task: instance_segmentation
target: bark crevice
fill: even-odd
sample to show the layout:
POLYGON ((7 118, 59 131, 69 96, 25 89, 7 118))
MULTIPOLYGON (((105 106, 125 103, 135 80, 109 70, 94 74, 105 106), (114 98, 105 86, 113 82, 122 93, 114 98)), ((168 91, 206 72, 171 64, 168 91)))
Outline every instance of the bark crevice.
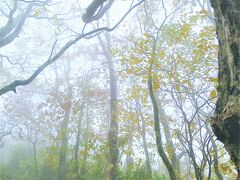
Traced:
POLYGON ((219 65, 218 80, 219 85, 217 89, 218 93, 218 99, 216 104, 215 115, 212 119, 212 128, 218 140, 220 140, 224 145, 231 157, 231 159, 234 163, 238 172, 238 179, 240 179, 240 60, 239 56, 240 52, 240 13, 239 9, 240 5, 240 1, 238 0, 224 1, 226 0, 211 0, 211 2, 214 12, 216 23, 216 27, 217 35, 219 43, 218 64, 219 65))

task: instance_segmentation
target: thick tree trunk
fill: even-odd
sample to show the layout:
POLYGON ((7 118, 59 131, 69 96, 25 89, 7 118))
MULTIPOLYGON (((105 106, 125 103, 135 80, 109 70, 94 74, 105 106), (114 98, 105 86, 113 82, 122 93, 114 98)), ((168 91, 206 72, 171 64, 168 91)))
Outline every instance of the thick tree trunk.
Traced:
POLYGON ((231 159, 234 163, 238 172, 238 179, 240 179, 240 17, 240 9, 239 11, 240 4, 240 0, 211 0, 211 2, 214 12, 216 23, 216 27, 219 44, 218 64, 219 66, 218 81, 219 85, 217 90, 218 92, 218 99, 216 105, 215 115, 212 119, 212 127, 214 132, 217 137, 224 145, 231 157, 231 159))

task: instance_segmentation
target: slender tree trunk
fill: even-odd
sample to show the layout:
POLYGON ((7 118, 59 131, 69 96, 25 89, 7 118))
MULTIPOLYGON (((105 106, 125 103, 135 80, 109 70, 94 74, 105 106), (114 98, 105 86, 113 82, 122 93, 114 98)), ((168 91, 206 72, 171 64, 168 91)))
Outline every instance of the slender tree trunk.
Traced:
POLYGON ((147 172, 150 180, 151 178, 152 180, 152 169, 150 160, 149 153, 147 145, 146 134, 146 127, 145 122, 146 121, 142 120, 142 134, 143 144, 144 150, 146 161, 147 172))
POLYGON ((213 157, 214 159, 214 169, 215 173, 218 178, 218 180, 223 180, 223 177, 219 169, 218 164, 219 164, 218 161, 217 147, 215 142, 212 138, 211 142, 213 147, 214 153, 213 157))
MULTIPOLYGON (((206 161, 203 156, 203 158, 201 162, 201 165, 198 165, 197 160, 196 161, 197 156, 194 150, 194 145, 193 143, 194 139, 194 135, 191 126, 192 123, 195 123, 187 118, 187 115, 183 108, 181 103, 178 103, 172 93, 172 98, 174 99, 176 104, 181 112, 184 122, 183 122, 185 127, 185 131, 186 132, 182 133, 186 135, 181 135, 179 139, 183 145, 186 150, 186 151, 192 162, 193 167, 194 169, 195 177, 197 180, 201 180, 203 179, 203 175, 202 173, 204 170, 206 162, 206 161), (181 140, 184 139, 183 141, 181 140)), ((182 101, 182 99, 181 97, 180 99, 181 95, 179 101, 182 101)))
POLYGON ((163 145, 161 132, 160 127, 159 109, 156 98, 154 94, 153 86, 152 83, 152 79, 150 75, 148 82, 148 86, 149 92, 153 107, 154 121, 155 131, 156 137, 156 141, 158 152, 164 163, 167 169, 171 180, 176 180, 177 178, 173 167, 164 150, 163 145))
POLYGON ((117 81, 113 63, 113 60, 110 51, 110 46, 111 48, 110 41, 110 34, 106 32, 105 36, 106 40, 106 44, 102 41, 100 37, 98 37, 108 64, 109 75, 110 81, 110 123, 108 133, 109 152, 110 158, 110 162, 109 179, 112 180, 116 180, 117 178, 118 164, 119 155, 118 140, 118 120, 117 99, 117 81))
POLYGON ((68 140, 68 134, 67 129, 68 131, 68 125, 70 116, 71 106, 71 100, 68 100, 70 101, 65 103, 67 104, 63 105, 66 107, 65 112, 64 118, 62 124, 60 131, 61 143, 60 151, 59 155, 59 159, 58 176, 58 180, 64 180, 66 179, 67 167, 67 161, 66 156, 67 152, 68 140))
POLYGON ((126 155, 126 171, 127 175, 129 172, 130 174, 134 166, 134 161, 132 155, 133 137, 132 139, 133 135, 132 137, 131 133, 128 141, 128 149, 126 155))
POLYGON ((239 9, 240 5, 240 0, 211 0, 211 3, 214 10, 214 14, 216 22, 216 27, 219 43, 218 66, 219 64, 218 81, 219 85, 217 89, 218 93, 218 99, 216 104, 215 115, 212 119, 212 127, 214 132, 217 137, 224 145, 236 167, 238 174, 238 179, 240 179, 240 17, 240 13, 239 9))
MULTIPOLYGON (((215 173, 218 178, 218 180, 223 180, 223 177, 220 171, 218 165, 219 167, 218 157, 217 146, 214 139, 212 138, 211 137, 211 141, 214 153, 213 151, 213 164, 215 173)), ((208 133, 211 134, 211 130, 210 127, 208 123, 206 123, 206 128, 208 133)))
POLYGON ((141 121, 141 134, 143 142, 144 151, 146 160, 147 174, 148 172, 149 179, 152 179, 152 170, 151 163, 149 155, 148 146, 147 148, 146 132, 146 123, 142 113, 141 107, 140 103, 138 99, 134 100, 136 101, 137 115, 138 117, 141 121))
POLYGON ((187 173, 186 177, 185 175, 186 180, 192 180, 191 175, 190 177, 191 171, 191 162, 189 161, 191 161, 189 156, 186 154, 184 157, 184 162, 185 160, 184 164, 186 168, 187 173))
POLYGON ((161 124, 162 124, 165 137, 167 143, 166 145, 168 150, 168 154, 170 158, 172 164, 176 172, 178 177, 181 177, 180 172, 180 159, 178 159, 176 152, 176 147, 175 149, 174 144, 172 140, 172 136, 170 132, 169 124, 168 122, 169 120, 165 113, 164 109, 163 109, 161 104, 159 100, 158 98, 159 113, 161 117, 162 115, 162 119, 161 124))
POLYGON ((186 129, 187 129, 189 136, 189 140, 187 140, 187 144, 189 151, 189 155, 192 161, 193 166, 194 168, 195 178, 198 180, 202 180, 203 178, 202 174, 202 170, 200 166, 199 167, 196 160, 196 156, 193 148, 193 138, 194 140, 193 135, 191 129, 191 122, 188 122, 187 118, 184 112, 183 114, 185 121, 185 123, 187 123, 186 129))
POLYGON ((89 134, 90 130, 90 121, 89 112, 89 108, 90 107, 86 106, 86 127, 85 132, 83 136, 84 141, 83 148, 84 146, 82 161, 81 159, 82 165, 80 171, 80 175, 83 176, 86 174, 87 170, 87 158, 89 154, 89 148, 90 150, 89 143, 90 133, 89 134))
POLYGON ((110 103, 111 117, 109 130, 108 134, 109 144, 109 149, 111 161, 110 176, 110 180, 115 180, 117 179, 118 163, 118 158, 119 154, 118 145, 117 138, 118 140, 118 124, 117 105, 117 85, 116 78, 112 61, 110 60, 112 59, 108 59, 108 66, 110 78, 110 103))
POLYGON ((38 180, 39 176, 38 159, 37 161, 37 151, 36 142, 32 143, 33 147, 33 151, 34 161, 34 167, 35 175, 35 179, 38 180))
POLYGON ((74 173, 76 177, 75 178, 76 180, 80 180, 79 167, 79 149, 80 141, 81 129, 81 125, 83 117, 83 112, 85 104, 86 103, 82 103, 80 106, 80 115, 77 126, 77 130, 76 141, 74 148, 74 173))

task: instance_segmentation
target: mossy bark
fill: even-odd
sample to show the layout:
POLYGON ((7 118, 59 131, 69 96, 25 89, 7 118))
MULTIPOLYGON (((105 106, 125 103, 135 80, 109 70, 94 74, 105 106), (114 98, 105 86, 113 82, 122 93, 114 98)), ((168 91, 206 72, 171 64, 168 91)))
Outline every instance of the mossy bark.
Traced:
POLYGON ((211 0, 211 3, 214 10, 215 19, 216 23, 216 28, 219 45, 218 64, 219 68, 218 79, 219 85, 217 89, 218 93, 218 99, 216 105, 215 115, 212 119, 212 128, 214 132, 217 137, 224 145, 231 157, 231 159, 234 163, 238 172, 238 179, 240 179, 240 8, 240 0, 211 0))

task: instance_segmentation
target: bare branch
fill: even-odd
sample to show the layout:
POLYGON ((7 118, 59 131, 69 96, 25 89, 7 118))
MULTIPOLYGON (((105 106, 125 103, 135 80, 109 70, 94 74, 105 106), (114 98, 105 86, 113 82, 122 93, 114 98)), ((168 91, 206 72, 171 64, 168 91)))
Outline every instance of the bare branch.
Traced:
POLYGON ((137 3, 128 10, 123 16, 112 28, 104 27, 93 30, 87 33, 78 35, 74 40, 71 40, 67 42, 55 56, 52 57, 51 58, 54 47, 53 45, 52 49, 51 54, 47 61, 40 66, 28 79, 24 80, 16 80, 11 83, 8 85, 0 89, 0 96, 10 91, 12 91, 16 93, 16 88, 19 86, 23 86, 31 83, 44 69, 57 60, 60 56, 64 54, 65 51, 69 49, 69 48, 80 40, 89 36, 93 35, 92 37, 96 36, 98 33, 99 32, 107 31, 109 32, 114 30, 126 17, 132 10, 144 2, 146 0, 143 0, 137 3))
POLYGON ((25 12, 21 17, 21 18, 16 26, 14 31, 12 33, 13 28, 14 28, 12 24, 12 19, 9 25, 7 23, 6 28, 3 29, 0 35, 0 48, 4 46, 5 46, 10 43, 17 37, 18 37, 19 34, 28 16, 31 11, 33 6, 30 4, 25 12))
POLYGON ((14 3, 13 8, 10 12, 8 16, 8 20, 5 26, 0 29, 0 39, 6 35, 11 31, 13 24, 13 16, 16 11, 17 7, 17 1, 15 0, 14 3))

